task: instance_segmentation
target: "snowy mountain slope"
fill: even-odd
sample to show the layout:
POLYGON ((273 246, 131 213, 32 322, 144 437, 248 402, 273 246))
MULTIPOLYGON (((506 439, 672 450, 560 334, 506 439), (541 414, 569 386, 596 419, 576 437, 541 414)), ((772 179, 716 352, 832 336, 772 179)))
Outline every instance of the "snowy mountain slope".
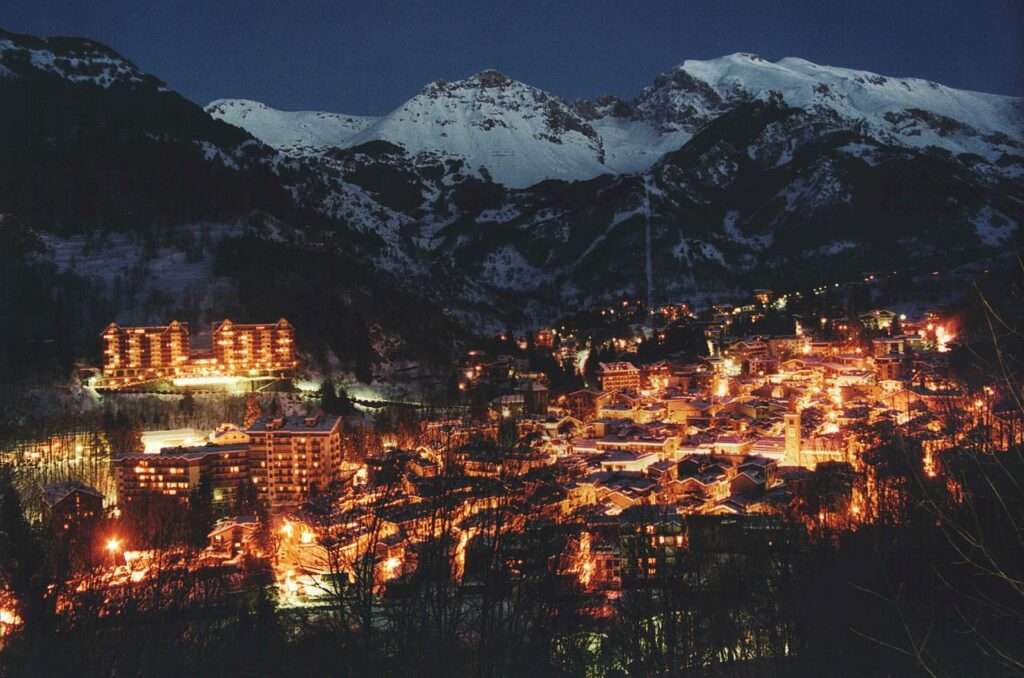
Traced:
POLYGON ((469 169, 483 168, 494 180, 510 187, 522 188, 546 179, 571 180, 590 177, 607 172, 601 139, 594 129, 563 101, 541 90, 510 79, 495 71, 484 71, 466 79, 450 83, 439 81, 429 85, 420 93, 350 140, 352 146, 375 140, 383 140, 402 146, 409 154, 434 153, 463 159, 469 169))
POLYGON ((459 82, 434 82, 395 110, 378 119, 337 114, 277 111, 257 102, 224 99, 206 107, 212 115, 244 129, 271 146, 293 154, 322 151, 326 147, 352 147, 372 141, 385 141, 403 147, 410 157, 426 154, 463 161, 467 170, 511 188, 525 188, 547 179, 586 180, 602 175, 644 172, 666 154, 679 148, 714 119, 752 100, 773 100, 813 113, 823 120, 858 129, 876 142, 921 149, 935 148, 983 165, 979 170, 1002 177, 1024 177, 1024 105, 1020 99, 955 89, 920 79, 887 77, 865 71, 817 65, 803 59, 785 58, 773 63, 752 54, 739 53, 706 61, 689 60, 659 77, 631 102, 611 97, 568 104, 554 95, 510 79, 495 71, 484 71, 459 82))
POLYGON ((84 83, 106 88, 116 85, 135 85, 145 83, 155 83, 164 90, 163 84, 154 78, 139 71, 135 65, 106 46, 89 40, 57 37, 44 38, 11 33, 0 29, 0 78, 24 77, 39 74, 51 75, 73 83, 84 83))
POLYGON ((1023 123, 1020 99, 955 89, 917 78, 894 78, 859 70, 819 65, 800 58, 785 58, 773 63, 751 54, 740 53, 706 61, 687 60, 678 68, 706 83, 724 100, 749 96, 765 97, 771 91, 780 92, 785 103, 798 109, 824 105, 849 118, 880 116, 887 112, 917 108, 961 121, 982 131, 1019 134, 1023 123))
MULTIPOLYGON (((64 242, 83 273, 97 268, 75 252, 104 245, 110 232, 124 233, 146 253, 182 252, 165 258, 189 280, 150 268, 142 272, 169 281, 156 297, 189 287, 202 299, 214 277, 228 279, 253 317, 292 315, 295 303, 304 307, 302 321, 331 338, 335 348, 366 343, 365 326, 378 323, 419 342, 447 340, 418 319, 417 309, 476 328, 547 322, 563 312, 630 294, 661 300, 693 299, 717 290, 794 285, 918 261, 976 260, 1020 244, 1024 219, 1024 155, 1018 101, 786 59, 772 65, 745 54, 686 64, 663 75, 633 101, 610 98, 570 103, 489 70, 456 83, 435 83, 381 119, 276 111, 255 102, 222 99, 204 110, 100 45, 87 41, 0 34, 0 100, 21 102, 0 110, 0 212, 64 242), (217 243, 194 242, 187 225, 203 224, 245 225, 242 234, 217 243), (196 274, 199 262, 214 262, 210 276, 196 274)), ((141 269, 122 255, 123 267, 141 269)))
POLYGON ((506 193, 497 204, 444 230, 433 248, 438 258, 450 258, 458 269, 501 295, 517 293, 536 302, 531 308, 573 308, 635 294, 670 300, 734 286, 785 285, 890 266, 897 268, 930 258, 946 261, 983 256, 985 251, 1019 242, 1024 216, 1024 191, 1019 183, 994 181, 950 157, 879 142, 840 118, 772 101, 750 101, 714 118, 679 149, 667 154, 647 171, 574 183, 555 182, 506 193))
POLYGON ((242 99, 219 99, 208 104, 204 109, 213 117, 242 128, 271 147, 289 154, 299 154, 318 151, 331 147, 345 146, 351 138, 374 123, 377 118, 315 111, 280 111, 259 102, 242 99))
POLYGON ((644 172, 667 153, 676 150, 692 137, 691 131, 681 129, 661 130, 655 125, 643 120, 624 119, 613 116, 608 116, 589 121, 601 138, 605 151, 605 165, 613 172, 617 174, 644 172))
POLYGON ((793 107, 835 115, 849 123, 858 124, 881 141, 919 148, 934 146, 955 153, 975 153, 994 163, 1005 153, 1020 153, 1024 147, 1024 103, 1021 99, 956 89, 918 78, 894 78, 865 71, 818 65, 800 58, 785 58, 773 63, 753 54, 739 53, 706 61, 689 60, 658 78, 655 85, 642 92, 635 105, 640 118, 661 122, 668 129, 692 127, 692 120, 705 121, 748 100, 776 98, 793 107))

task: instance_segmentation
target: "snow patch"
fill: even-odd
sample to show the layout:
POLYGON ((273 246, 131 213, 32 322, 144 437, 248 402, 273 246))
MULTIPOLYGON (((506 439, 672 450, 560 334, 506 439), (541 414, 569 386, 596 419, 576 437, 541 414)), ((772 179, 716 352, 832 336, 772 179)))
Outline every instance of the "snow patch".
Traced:
POLYGON ((1018 224, 1007 216, 988 206, 984 206, 972 220, 977 235, 984 245, 996 247, 1005 244, 1011 239, 1018 228, 1018 224))
POLYGON ((520 290, 527 290, 536 288, 549 280, 550 276, 540 269, 530 264, 516 248, 510 245, 504 245, 487 255, 482 263, 483 275, 490 282, 499 287, 510 288, 520 290))
POLYGON ((755 250, 763 250, 770 246, 773 242, 773 238, 771 234, 757 235, 748 236, 743 234, 736 223, 739 216, 738 212, 734 210, 730 210, 725 216, 723 220, 723 226, 725 233, 731 240, 755 250))
POLYGON ((477 221, 482 222, 507 223, 520 216, 519 210, 512 206, 505 206, 499 209, 484 210, 480 214, 477 221))
POLYGON ((326 148, 343 146, 354 136, 376 122, 377 118, 316 111, 287 111, 277 110, 259 102, 242 99, 219 99, 208 104, 204 109, 213 117, 243 129, 271 147, 291 155, 300 155, 311 152, 319 152, 326 148))
POLYGON ((812 256, 826 256, 837 255, 848 250, 853 249, 857 247, 856 243, 846 240, 834 241, 808 252, 807 255, 812 256))

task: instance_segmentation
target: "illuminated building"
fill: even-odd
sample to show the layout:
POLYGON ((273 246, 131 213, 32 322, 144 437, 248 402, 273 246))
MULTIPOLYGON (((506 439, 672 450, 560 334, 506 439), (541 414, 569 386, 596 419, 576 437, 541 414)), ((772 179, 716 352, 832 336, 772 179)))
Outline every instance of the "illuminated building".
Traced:
POLYGON ((249 458, 253 481, 256 485, 259 497, 271 508, 293 508, 301 504, 312 491, 326 489, 331 483, 340 479, 342 458, 341 439, 341 418, 336 416, 291 417, 261 417, 246 432, 250 437, 249 458))
POLYGON ((883 357, 875 357, 874 364, 878 380, 888 381, 901 379, 902 373, 902 357, 899 355, 886 355, 883 357))
POLYGON ((877 358, 892 356, 899 356, 905 354, 906 337, 902 336, 895 337, 883 337, 872 339, 872 349, 873 355, 877 358))
POLYGON ((542 384, 532 380, 524 383, 515 390, 524 397, 525 411, 532 414, 542 414, 547 412, 549 397, 549 389, 542 384))
POLYGON ((886 330, 890 328, 894 320, 898 316, 894 312, 882 309, 878 309, 860 315, 858 320, 867 328, 873 330, 886 330))
POLYGON ((253 369, 260 370, 283 370, 295 368, 296 364, 294 349, 294 330, 287 320, 281 318, 276 324, 236 324, 229 320, 224 320, 213 328, 213 355, 216 365, 221 369, 227 368, 227 373, 234 374, 243 373, 253 369))
POLYGON ((253 516, 241 516, 219 520, 208 534, 209 550, 230 558, 234 557, 240 552, 249 552, 255 550, 256 535, 260 525, 258 517, 253 516))
POLYGON ((650 390, 660 390, 667 387, 671 378, 671 368, 667 362, 662 361, 650 365, 646 365, 641 368, 641 380, 644 388, 650 390))
POLYGON ((73 531, 92 525, 103 516, 103 494, 92 487, 76 481, 45 485, 42 495, 45 515, 55 531, 73 531))
POLYGON ((640 386, 640 370, 629 362, 599 363, 598 377, 604 391, 622 390, 638 390, 640 386))
POLYGON ((104 360, 100 387, 111 389, 127 388, 151 381, 171 379, 178 385, 210 385, 234 383, 238 378, 282 373, 297 366, 294 345, 294 329, 286 319, 271 324, 236 324, 227 319, 214 326, 212 349, 203 350, 192 345, 189 325, 175 320, 164 326, 140 327, 123 327, 111 322, 102 334, 104 360))
POLYGON ((784 416, 784 465, 789 466, 802 466, 800 455, 801 447, 801 415, 798 413, 786 413, 784 416))
POLYGON ((204 446, 164 448, 157 454, 132 454, 115 459, 119 506, 125 510, 138 501, 156 498, 186 505, 191 492, 207 479, 212 493, 212 503, 231 505, 241 484, 250 480, 247 444, 221 445, 209 444, 204 446))
POLYGON ((583 422, 588 422, 597 416, 598 411, 610 398, 600 392, 589 389, 581 389, 565 395, 563 402, 566 411, 575 418, 583 422))
POLYGON ((190 354, 189 324, 173 321, 166 326, 136 327, 122 327, 114 323, 109 324, 102 334, 104 349, 103 382, 110 387, 115 388, 132 383, 176 376, 187 371, 190 354))
POLYGON ((655 452, 639 452, 624 450, 608 450, 600 459, 600 465, 603 471, 643 471, 660 460, 660 455, 655 452))
POLYGON ((621 576, 624 584, 641 587, 655 581, 659 576, 663 578, 678 574, 683 563, 682 558, 688 543, 685 518, 672 506, 660 505, 637 505, 624 509, 620 516, 620 532, 621 576))
POLYGON ((535 345, 539 348, 552 348, 554 344, 554 332, 550 329, 541 329, 536 332, 534 339, 535 345))
POLYGON ((773 296, 773 291, 766 289, 755 289, 753 293, 754 300, 759 304, 766 307, 771 301, 773 296))

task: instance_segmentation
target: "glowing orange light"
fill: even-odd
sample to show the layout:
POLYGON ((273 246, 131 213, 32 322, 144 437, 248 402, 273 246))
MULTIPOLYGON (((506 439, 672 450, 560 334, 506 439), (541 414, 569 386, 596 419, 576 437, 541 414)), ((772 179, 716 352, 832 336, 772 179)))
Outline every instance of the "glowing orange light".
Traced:
POLYGON ((105 549, 112 555, 117 553, 121 551, 122 547, 122 543, 120 539, 115 537, 111 537, 105 544, 105 549))
POLYGON ((383 574, 385 579, 390 579, 395 577, 401 566, 402 562, 400 558, 393 556, 384 561, 383 566, 383 574))
POLYGON ((727 379, 720 379, 717 385, 716 395, 723 398, 727 396, 729 392, 729 385, 727 379))

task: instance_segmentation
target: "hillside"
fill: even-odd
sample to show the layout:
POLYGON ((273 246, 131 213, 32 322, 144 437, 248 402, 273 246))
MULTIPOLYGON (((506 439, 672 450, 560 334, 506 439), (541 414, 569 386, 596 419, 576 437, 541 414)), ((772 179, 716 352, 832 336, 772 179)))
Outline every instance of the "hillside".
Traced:
MULTIPOLYGON (((888 267, 948 265, 982 259, 1019 246, 1024 212, 1022 106, 1018 99, 950 89, 942 85, 784 59, 773 63, 748 54, 685 63, 661 75, 634 98, 571 102, 489 70, 457 82, 433 82, 395 110, 376 119, 323 112, 282 112, 248 100, 218 100, 203 110, 107 48, 89 40, 0 34, 0 135, 9 152, 0 157, 0 209, 7 223, 27 228, 40 246, 15 257, 38 267, 31 279, 53 298, 56 275, 68 289, 87 290, 93 315, 76 320, 63 360, 90 353, 103 314, 124 322, 152 322, 175 314, 198 323, 232 313, 244 320, 286 315, 307 326, 308 353, 353 366, 439 358, 456 347, 461 333, 544 323, 582 306, 635 295, 659 302, 703 298, 761 286, 792 288, 888 267)), ((54 322, 42 321, 32 336, 55 332, 54 322)), ((12 293, 5 302, 8 314, 24 302, 12 293)), ((28 335, 10 355, 23 356, 28 335)))

